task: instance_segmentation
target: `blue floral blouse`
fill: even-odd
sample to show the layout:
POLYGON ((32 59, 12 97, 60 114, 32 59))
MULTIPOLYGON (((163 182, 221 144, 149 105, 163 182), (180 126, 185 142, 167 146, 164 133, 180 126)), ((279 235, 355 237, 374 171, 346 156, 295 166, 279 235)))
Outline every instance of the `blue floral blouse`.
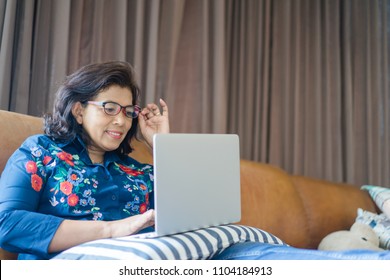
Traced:
POLYGON ((103 164, 93 164, 89 157, 84 143, 79 139, 66 143, 59 143, 44 135, 35 135, 27 139, 22 145, 10 158, 0 178, 0 247, 6 250, 28 254, 20 254, 18 258, 33 259, 46 259, 53 256, 47 253, 49 245, 58 227, 64 219, 85 220, 116 220, 142 213, 153 207, 153 166, 146 164, 142 164, 129 157, 121 158, 113 152, 106 153, 103 164))

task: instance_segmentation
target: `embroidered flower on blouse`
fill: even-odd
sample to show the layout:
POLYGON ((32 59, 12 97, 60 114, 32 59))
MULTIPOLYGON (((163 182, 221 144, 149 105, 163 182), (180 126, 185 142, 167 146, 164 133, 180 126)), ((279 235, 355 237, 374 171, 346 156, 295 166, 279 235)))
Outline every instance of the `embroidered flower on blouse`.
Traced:
POLYGON ((102 219, 102 215, 103 217, 102 213, 98 212, 94 213, 93 214, 93 220, 98 220, 102 219))
POLYGON ((134 176, 138 176, 144 174, 144 172, 139 170, 136 170, 126 166, 119 164, 116 165, 124 172, 129 175, 134 176))
POLYGON ((34 157, 40 157, 42 154, 42 150, 38 147, 33 147, 32 149, 31 147, 31 152, 34 157))
POLYGON ((79 197, 75 194, 72 194, 68 196, 67 201, 68 205, 71 206, 75 206, 77 205, 79 201, 79 197))
POLYGON ((41 190, 43 181, 42 182, 42 178, 36 174, 32 174, 31 179, 31 184, 33 189, 38 192, 41 190))
POLYGON ((96 204, 96 199, 92 197, 88 197, 87 199, 84 198, 79 200, 79 204, 82 206, 86 206, 90 205, 91 206, 95 206, 96 204))
POLYGON ((145 196, 145 202, 148 206, 149 204, 149 193, 146 193, 145 196))
POLYGON ((52 161, 52 157, 48 156, 44 156, 43 163, 45 165, 46 165, 52 161))
POLYGON ((26 171, 31 174, 31 185, 34 190, 38 192, 41 190, 43 183, 43 182, 42 178, 38 175, 36 174, 38 170, 37 165, 35 162, 30 160, 25 165, 26 171))
POLYGON ((146 203, 142 203, 140 206, 139 211, 141 214, 145 212, 146 212, 147 208, 147 204, 146 203))
POLYGON ((67 177, 68 181, 74 185, 74 186, 78 186, 83 180, 83 177, 82 172, 79 171, 71 168, 68 171, 67 177))
POLYGON ((27 172, 33 174, 37 172, 37 166, 35 162, 30 160, 30 161, 27 162, 25 166, 27 172))
POLYGON ((63 151, 62 152, 58 152, 56 155, 60 160, 65 161, 68 165, 73 166, 74 166, 73 157, 72 155, 63 151))
POLYGON ((96 199, 92 197, 89 197, 88 200, 88 204, 92 206, 95 206, 96 204, 96 199))
POLYGON ((60 189, 65 195, 69 195, 71 194, 73 189, 73 185, 68 181, 65 181, 60 183, 60 189))
POLYGON ((146 182, 142 180, 135 179, 134 182, 136 183, 133 185, 133 189, 136 190, 140 190, 143 195, 144 193, 144 195, 148 193, 149 192, 146 182))
POLYGON ((88 203, 87 199, 80 199, 79 204, 82 206, 87 206, 88 204, 88 203))
POLYGON ((146 186, 144 184, 140 184, 140 188, 143 193, 146 194, 148 190, 146 186))
POLYGON ((125 210, 125 212, 130 214, 131 213, 126 210, 125 209, 129 209, 135 212, 139 211, 139 213, 142 213, 146 211, 147 209, 147 202, 141 203, 140 205, 140 197, 137 195, 135 195, 133 199, 133 201, 128 201, 125 206, 124 212, 125 210))
POLYGON ((92 193, 91 189, 88 189, 83 192, 83 197, 90 197, 92 193))

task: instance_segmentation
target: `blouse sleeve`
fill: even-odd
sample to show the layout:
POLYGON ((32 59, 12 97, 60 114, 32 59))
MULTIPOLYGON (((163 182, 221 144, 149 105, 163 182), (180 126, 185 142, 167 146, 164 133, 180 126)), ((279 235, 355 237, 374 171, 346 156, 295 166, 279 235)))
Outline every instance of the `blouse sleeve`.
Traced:
POLYGON ((42 191, 46 187, 45 182, 46 176, 44 168, 35 162, 31 151, 26 142, 9 159, 0 179, 0 247, 6 250, 18 253, 28 253, 41 256, 45 259, 48 255, 48 248, 53 237, 56 231, 63 219, 55 216, 38 213, 39 205, 42 191))

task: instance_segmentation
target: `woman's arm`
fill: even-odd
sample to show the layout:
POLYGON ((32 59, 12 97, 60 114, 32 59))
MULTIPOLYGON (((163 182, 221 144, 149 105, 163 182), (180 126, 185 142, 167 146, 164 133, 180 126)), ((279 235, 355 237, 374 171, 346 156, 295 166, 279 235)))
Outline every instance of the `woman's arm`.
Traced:
POLYGON ((64 220, 58 228, 49 246, 49 253, 59 252, 80 244, 86 242, 104 238, 122 237, 133 234, 147 227, 154 225, 154 210, 150 210, 142 214, 129 217, 121 220, 113 221, 91 221, 69 220, 64 220))

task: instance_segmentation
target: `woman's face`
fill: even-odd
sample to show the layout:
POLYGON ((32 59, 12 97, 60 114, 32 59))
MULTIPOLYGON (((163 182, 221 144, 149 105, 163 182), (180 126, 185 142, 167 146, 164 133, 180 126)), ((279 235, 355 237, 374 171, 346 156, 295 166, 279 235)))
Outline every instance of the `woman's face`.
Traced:
MULTIPOLYGON (((91 140, 88 150, 95 153, 103 153, 117 149, 130 129, 131 128, 133 119, 125 116, 122 110, 116 115, 114 116, 107 115, 104 111, 102 106, 93 104, 87 104, 87 106, 80 108, 81 112, 81 116, 77 115, 76 119, 83 127, 85 131, 89 136, 91 140)), ((114 102, 119 104, 124 107, 125 106, 132 105, 132 92, 127 88, 123 88, 117 85, 113 85, 103 91, 101 91, 93 101, 100 102, 114 102)))

